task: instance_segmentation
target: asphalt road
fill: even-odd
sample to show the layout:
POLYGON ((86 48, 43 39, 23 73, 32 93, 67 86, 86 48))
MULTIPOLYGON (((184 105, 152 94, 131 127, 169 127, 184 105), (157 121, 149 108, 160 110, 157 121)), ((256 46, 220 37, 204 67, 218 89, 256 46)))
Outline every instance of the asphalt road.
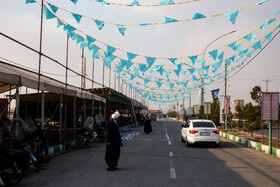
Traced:
POLYGON ((153 133, 146 135, 141 130, 139 134, 128 140, 124 140, 124 146, 121 150, 121 157, 119 163, 119 170, 113 171, 107 171, 104 159, 105 144, 95 143, 90 145, 90 147, 79 150, 75 150, 52 158, 46 169, 42 170, 37 173, 32 171, 28 172, 26 177, 21 181, 20 186, 107 186, 134 186, 140 187, 153 186, 157 187, 172 186, 230 186, 280 186, 280 159, 226 140, 222 139, 220 148, 215 148, 211 146, 206 146, 186 147, 185 143, 181 142, 180 131, 181 130, 180 123, 166 119, 163 119, 152 123, 153 133))

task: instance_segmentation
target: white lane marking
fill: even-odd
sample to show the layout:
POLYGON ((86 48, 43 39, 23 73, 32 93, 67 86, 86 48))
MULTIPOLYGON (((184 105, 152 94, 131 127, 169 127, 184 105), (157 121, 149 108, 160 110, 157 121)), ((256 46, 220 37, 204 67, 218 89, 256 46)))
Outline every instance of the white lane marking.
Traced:
POLYGON ((171 141, 168 141, 168 145, 171 145, 171 141))
POLYGON ((170 168, 170 178, 171 178, 175 179, 176 177, 176 173, 175 168, 170 168))
POLYGON ((173 152, 169 152, 169 156, 172 157, 174 156, 173 152))
POLYGON ((167 133, 166 132, 166 136, 169 141, 170 139, 167 133))

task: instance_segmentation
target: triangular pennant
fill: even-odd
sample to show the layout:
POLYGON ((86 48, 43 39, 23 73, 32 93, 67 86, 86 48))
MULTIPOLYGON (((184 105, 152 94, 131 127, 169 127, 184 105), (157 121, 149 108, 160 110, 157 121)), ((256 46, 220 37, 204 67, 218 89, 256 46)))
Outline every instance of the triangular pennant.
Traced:
POLYGON ((268 40, 271 40, 272 36, 272 32, 269 33, 269 34, 264 37, 268 40))
POLYGON ((148 67, 144 64, 138 64, 139 68, 142 73, 145 73, 148 69, 148 67))
POLYGON ((225 61, 226 65, 229 66, 230 66, 231 61, 232 60, 228 59, 226 60, 225 61))
POLYGON ((58 28, 63 25, 64 25, 57 17, 57 28, 58 28))
POLYGON ((107 51, 109 55, 110 53, 110 55, 114 53, 116 50, 117 49, 111 46, 107 45, 107 51))
POLYGON ((127 26, 123 25, 116 25, 120 33, 121 33, 124 37, 125 33, 127 26))
POLYGON ((119 60, 122 62, 119 63, 119 67, 123 68, 127 65, 127 61, 122 59, 119 60))
POLYGON ((99 49, 100 48, 94 45, 92 51, 93 49, 93 56, 91 56, 95 59, 99 59, 99 50, 98 52, 99 49))
POLYGON ((230 60, 233 62, 235 59, 236 55, 235 55, 231 57, 230 56, 230 60))
POLYGON ((170 86, 170 90, 172 90, 174 86, 174 83, 170 83, 169 86, 170 86))
POLYGON ((193 16, 192 20, 199 19, 207 17, 202 14, 198 13, 197 13, 193 16))
POLYGON ((256 4, 261 5, 267 2, 268 1, 270 0, 264 0, 256 4))
POLYGON ((128 61, 131 62, 137 55, 130 53, 127 52, 128 61))
POLYGON ((162 83, 158 81, 156 82, 158 86, 159 89, 162 85, 162 83))
POLYGON ((217 65, 220 69, 221 67, 222 61, 221 61, 217 63, 217 65))
POLYGON ((181 70, 174 70, 175 74, 179 77, 180 71, 181 70))
POLYGON ((171 73, 172 72, 170 72, 164 71, 165 74, 168 79, 171 73))
POLYGON ((95 20, 95 22, 99 30, 102 30, 105 24, 105 23, 101 21, 95 20))
POLYGON ((69 33, 70 33, 76 30, 77 29, 71 26, 72 25, 66 24, 68 25, 64 25, 64 30, 65 30, 69 33))
POLYGON ((35 0, 26 0, 25 4, 33 3, 37 3, 36 2, 35 0))
POLYGON ((144 80, 144 85, 145 85, 150 82, 150 78, 146 77, 144 80))
POLYGON ((136 75, 138 73, 140 69, 135 67, 134 66, 133 70, 136 75))
POLYGON ((244 37, 244 39, 248 40, 248 41, 252 42, 256 39, 256 35, 253 35, 251 32, 250 34, 244 37))
POLYGON ((199 76, 201 74, 202 70, 203 69, 195 69, 196 72, 199 76))
POLYGON ((49 6, 53 12, 54 13, 56 13, 58 9, 57 7, 48 3, 49 6))
POLYGON ((175 64, 175 60, 176 62, 177 58, 169 58, 169 62, 170 61, 174 64, 175 64))
POLYGON ((190 56, 189 58, 192 62, 193 66, 197 60, 198 56, 197 55, 195 56, 190 56))
POLYGON ((262 49, 261 41, 259 41, 253 45, 252 48, 256 49, 254 50, 262 49))
POLYGON ((210 66, 208 65, 206 66, 204 66, 204 70, 208 73, 209 69, 210 66))
POLYGON ((183 84, 185 88, 188 88, 188 83, 190 82, 184 82, 183 84))
POLYGON ((261 29, 265 29, 267 27, 268 23, 264 23, 260 28, 261 29))
POLYGON ((178 70, 182 70, 181 69, 183 65, 184 64, 176 64, 178 70))
POLYGON ((77 22, 78 23, 79 23, 82 17, 83 16, 73 13, 71 13, 77 22))
POLYGON ((78 0, 69 0, 72 1, 76 6, 76 4, 78 0))
POLYGON ((198 60, 198 63, 203 67, 204 67, 205 61, 205 59, 200 59, 202 60, 198 60))
POLYGON ((165 18, 165 23, 177 22, 178 20, 172 18, 166 17, 165 18))
POLYGON ((149 67, 151 67, 155 61, 156 59, 157 58, 147 57, 146 58, 147 62, 149 67))
POLYGON ((96 41, 97 40, 87 35, 86 36, 88 43, 90 43, 90 44, 96 41))
POLYGON ((159 4, 159 5, 163 5, 174 4, 174 1, 172 0, 162 0, 159 4))
POLYGON ((226 14, 225 15, 228 20, 234 25, 235 24, 238 13, 238 11, 233 11, 235 12, 230 12, 226 14))
POLYGON ((210 52, 209 51, 209 55, 211 55, 211 56, 215 61, 216 59, 218 54, 218 50, 215 50, 210 52))
POLYGON ((275 21, 277 19, 273 18, 268 21, 268 25, 275 21))
POLYGON ((233 43, 228 45, 230 47, 234 50, 236 50, 236 42, 233 43))
POLYGON ((135 0, 129 5, 132 6, 139 6, 140 5, 138 1, 136 0, 135 0))
POLYGON ((242 44, 241 43, 236 46, 236 50, 239 54, 242 50, 242 44))
POLYGON ((47 20, 50 19, 56 18, 56 16, 44 5, 42 6, 44 7, 43 10, 47 20))
POLYGON ((126 69, 129 70, 129 68, 134 64, 129 61, 127 61, 126 65, 126 69))
POLYGON ((249 50, 244 54, 248 57, 251 57, 251 52, 249 50))
POLYGON ((108 3, 104 1, 101 3, 101 7, 105 7, 111 4, 109 3, 108 3))
POLYGON ((195 70, 196 69, 188 69, 188 70, 191 74, 192 76, 193 74, 195 70))
POLYGON ((224 52, 220 53, 222 54, 219 54, 217 58, 221 61, 223 61, 224 57, 224 52))

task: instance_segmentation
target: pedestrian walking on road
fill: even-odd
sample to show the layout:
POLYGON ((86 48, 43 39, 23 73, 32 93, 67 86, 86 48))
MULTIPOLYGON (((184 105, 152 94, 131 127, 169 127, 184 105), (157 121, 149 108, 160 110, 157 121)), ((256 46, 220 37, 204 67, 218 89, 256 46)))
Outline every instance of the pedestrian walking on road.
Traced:
POLYGON ((118 161, 120 157, 120 147, 122 144, 119 128, 117 121, 118 121, 121 115, 119 115, 121 114, 117 111, 112 114, 112 120, 108 125, 108 131, 106 143, 106 147, 105 160, 108 166, 107 170, 109 171, 113 171, 117 169, 116 167, 118 166, 118 161))
POLYGON ((151 131, 152 133, 152 130, 151 121, 149 117, 147 115, 144 125, 144 133, 149 134, 151 131))

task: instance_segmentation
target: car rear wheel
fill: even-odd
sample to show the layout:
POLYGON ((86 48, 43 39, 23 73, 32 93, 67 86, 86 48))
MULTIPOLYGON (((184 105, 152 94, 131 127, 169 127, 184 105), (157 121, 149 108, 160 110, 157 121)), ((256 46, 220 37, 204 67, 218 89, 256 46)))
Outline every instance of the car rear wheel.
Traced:
POLYGON ((183 136, 181 136, 181 142, 185 142, 185 139, 184 141, 183 136))
POLYGON ((187 139, 186 140, 186 147, 190 147, 191 146, 187 139))

